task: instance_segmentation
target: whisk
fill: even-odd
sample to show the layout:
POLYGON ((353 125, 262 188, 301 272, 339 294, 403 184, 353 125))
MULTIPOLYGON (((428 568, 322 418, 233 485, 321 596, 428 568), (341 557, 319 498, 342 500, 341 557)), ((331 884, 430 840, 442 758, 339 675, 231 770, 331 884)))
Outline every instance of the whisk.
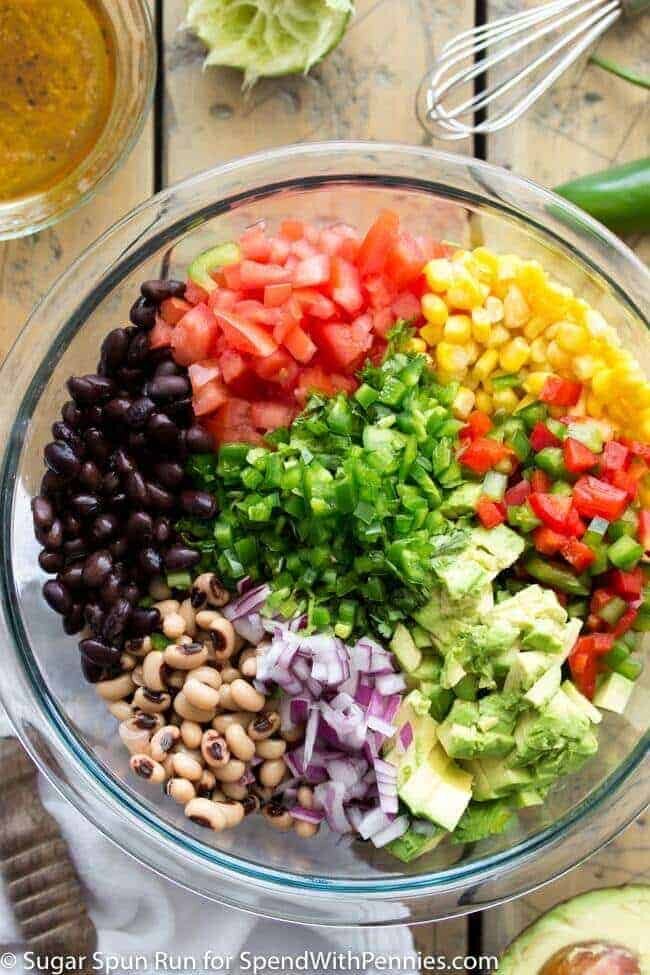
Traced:
POLYGON ((472 134, 489 134, 504 128, 516 120, 543 94, 547 91, 567 68, 622 16, 634 16, 650 8, 650 0, 551 0, 546 3, 461 33, 443 47, 433 68, 424 78, 418 94, 418 116, 425 129, 446 140, 457 140, 472 134), (515 57, 525 51, 532 57, 523 67, 504 77, 500 71, 495 83, 490 82, 489 71, 515 57), (478 90, 475 79, 485 79, 485 86, 478 90), (475 86, 471 97, 467 97, 467 84, 475 86), (527 50, 542 45, 539 53, 527 50), (463 100, 453 105, 455 95, 463 100))

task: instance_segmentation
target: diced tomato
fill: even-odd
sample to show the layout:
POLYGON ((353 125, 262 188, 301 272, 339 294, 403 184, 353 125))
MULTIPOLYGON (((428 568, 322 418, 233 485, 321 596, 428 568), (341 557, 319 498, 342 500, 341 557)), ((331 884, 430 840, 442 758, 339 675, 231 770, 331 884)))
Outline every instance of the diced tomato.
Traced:
POLYGON ((231 398, 216 410, 215 414, 204 419, 203 424, 219 444, 230 442, 242 442, 256 444, 263 444, 263 437, 255 428, 252 422, 250 403, 241 399, 231 398))
POLYGON ((357 259, 361 243, 357 238, 346 237, 342 241, 339 252, 339 255, 343 258, 351 262, 355 263, 357 259))
POLYGON ((483 527, 490 529, 504 522, 506 518, 505 507, 504 505, 496 503, 491 499, 487 497, 482 497, 479 501, 476 510, 477 515, 483 527))
POLYGON ((560 446, 561 442, 559 438, 554 435, 545 424, 541 422, 537 422, 530 434, 529 438, 533 451, 538 452, 547 447, 555 447, 560 446))
POLYGON ((235 291, 228 288, 218 288, 209 295, 208 304, 212 311, 219 310, 232 311, 237 303, 243 299, 243 293, 239 291, 235 291))
POLYGON ((193 390, 195 393, 210 381, 221 377, 221 371, 219 362, 215 359, 211 359, 191 364, 188 368, 188 373, 193 390))
POLYGON ((280 227, 280 233, 287 241, 294 241, 303 238, 305 229, 302 221, 290 219, 288 219, 281 222, 280 227))
POLYGON ((627 505, 628 498, 626 492, 591 475, 587 475, 580 478, 574 486, 573 493, 574 502, 578 512, 586 518, 601 517, 609 521, 614 521, 621 517, 627 505))
POLYGON ((390 253, 397 242, 399 227, 399 217, 391 211, 382 210, 366 235, 360 247, 357 259, 357 266, 362 277, 381 273, 384 269, 390 253))
POLYGON ((561 549, 561 553, 564 558, 574 569, 579 574, 585 571, 595 560, 596 556, 594 551, 587 545, 580 541, 574 537, 565 540, 561 549))
POLYGON ((639 542, 644 548, 646 552, 650 552, 650 509, 641 509, 638 514, 638 530, 637 535, 639 542))
POLYGON ((331 295, 335 302, 339 305, 350 315, 354 314, 362 308, 363 302, 359 273, 356 267, 350 262, 341 257, 334 256, 331 261, 331 295))
POLYGON ((625 439, 624 442, 632 454, 650 462, 650 444, 633 440, 625 439))
POLYGON ((269 259, 270 263, 284 265, 289 257, 290 253, 290 243, 281 237, 271 237, 270 240, 271 247, 269 259))
POLYGON ((477 473, 482 474, 486 473, 501 461, 511 456, 511 452, 509 448, 495 440, 484 437, 478 437, 460 454, 459 459, 461 464, 477 473))
POLYGON ((505 496, 505 502, 507 506, 519 506, 523 504, 529 496, 531 492, 531 485, 527 480, 523 479, 520 482, 507 490, 505 496))
POLYGON ((172 326, 165 321, 160 315, 157 315, 153 329, 150 331, 148 336, 150 348, 153 349, 165 347, 169 347, 172 341, 173 331, 172 326))
POLYGON ((582 386, 580 383, 552 376, 546 380, 539 398, 543 402, 553 405, 562 406, 573 406, 577 404, 580 398, 582 391, 582 386))
POLYGON ((264 305, 268 308, 275 308, 284 304, 291 297, 292 291, 292 286, 288 283, 283 284, 267 285, 264 289, 264 305))
POLYGON ((327 320, 333 318, 336 314, 336 308, 333 301, 315 289, 295 289, 292 296, 297 301, 302 309, 310 316, 323 320, 327 320))
POLYGON ((175 326, 180 320, 186 312, 190 310, 192 306, 189 302, 177 297, 171 297, 164 300, 160 305, 159 314, 162 319, 170 326, 175 326))
POLYGON ((320 366, 313 366, 305 369, 300 373, 295 391, 295 396, 298 402, 302 404, 305 402, 311 392, 319 392, 328 395, 333 395, 336 390, 333 381, 333 376, 329 374, 320 366))
POLYGON ((261 325, 274 326, 280 320, 280 312, 274 308, 269 308, 260 302, 254 299, 246 299, 237 302, 233 310, 236 316, 261 325))
POLYGON ((395 324, 395 316, 390 308, 384 308, 373 311, 373 329, 381 338, 385 338, 395 324))
POLYGON ((575 474, 582 473, 593 468, 597 461, 597 456, 582 443, 574 438, 568 437, 564 442, 563 449, 564 463, 568 471, 575 474))
POLYGON ((294 325, 288 332, 283 339, 283 343, 285 347, 298 362, 305 364, 309 362, 313 357, 317 350, 316 346, 309 336, 303 330, 299 325, 294 325))
POLYGON ((426 262, 425 256, 418 242, 407 232, 398 232, 397 238, 387 258, 385 270, 400 291, 409 287, 420 275, 426 262))
POLYGON ((271 242, 267 237, 265 231, 265 227, 263 223, 259 223, 247 229, 241 236, 239 240, 239 244, 244 258, 265 263, 269 260, 271 252, 271 242))
POLYGON ((623 635, 631 629, 638 614, 638 609, 630 607, 623 614, 616 623, 613 628, 612 632, 615 637, 619 637, 623 635))
POLYGON ((314 287, 322 285, 329 281, 331 269, 330 257, 325 254, 317 254, 311 257, 301 260, 293 272, 292 279, 293 286, 297 288, 314 287))
POLYGON ((247 369, 246 362, 240 354, 230 349, 225 349, 219 357, 219 366, 224 380, 228 385, 235 381, 243 375, 247 369))
POLYGON ((174 328, 171 341, 175 361, 181 365, 188 366, 192 363, 209 358, 218 333, 217 319, 205 303, 199 303, 187 312, 174 328))
POLYGON ((605 629, 605 622, 597 615, 590 613, 587 617, 585 625, 586 629, 593 632, 605 629))
POLYGON ((265 264, 250 260, 243 260, 239 266, 242 287, 252 289, 262 289, 268 285, 275 284, 292 283, 292 271, 285 266, 270 264, 265 264))
POLYGON ((610 602, 614 595, 608 589, 602 588, 598 588, 593 591, 590 601, 590 611, 595 614, 599 615, 602 609, 610 602))
POLYGON ((461 430, 461 437, 468 437, 471 439, 484 436, 492 429, 493 424, 488 414, 479 410, 474 410, 469 415, 467 419, 467 426, 461 430))
POLYGON ((625 445, 617 441, 612 440, 605 444, 603 453, 601 459, 601 466, 604 473, 625 469, 628 462, 630 451, 625 445))
POLYGON ((271 431, 280 427, 289 426, 292 422, 296 414, 296 408, 287 405, 270 401, 263 402, 253 402, 251 405, 251 421, 254 426, 265 431, 271 431))
POLYGON ((317 245, 319 240, 320 231, 316 227, 309 223, 304 223, 304 239, 313 245, 317 245))
POLYGON ((262 326, 229 312, 218 311, 216 317, 229 345, 237 351, 247 354, 265 357, 276 351, 277 345, 274 340, 262 326))
POLYGON ((644 582, 643 570, 638 566, 630 571, 625 571, 618 569, 611 570, 608 576, 608 584, 612 591, 627 601, 631 601, 639 598, 642 593, 644 582))
POLYGON ((320 252, 316 246, 303 238, 303 239, 293 242, 290 246, 290 258, 292 270, 295 270, 299 262, 319 255, 320 252))
POLYGON ((208 296, 208 292, 190 279, 186 282, 185 295, 185 299, 189 304, 194 305, 207 302, 208 296))
POLYGON ((356 324, 318 323, 313 328, 312 335, 317 345, 329 363, 335 368, 342 368, 346 371, 352 371, 362 363, 365 354, 370 348, 372 344, 372 337, 365 327, 356 324))
POLYGON ((533 542, 537 551, 544 555, 551 556, 558 554, 567 540, 566 535, 560 533, 546 526, 538 526, 533 533, 533 542))
POLYGON ((411 291, 406 291, 399 294, 392 304, 391 309, 395 318, 413 322, 422 319, 421 305, 419 300, 411 291))
POLYGON ((227 389, 220 379, 212 379, 194 392, 192 404, 195 415, 198 417, 214 412, 228 400, 229 396, 227 389))
POLYGON ((537 469, 532 472, 530 483, 532 492, 538 492, 545 493, 549 491, 552 485, 552 481, 546 472, 537 469))
POLYGON ((299 367, 285 349, 278 349, 267 357, 256 358, 253 363, 254 373, 263 380, 285 386, 289 385, 298 377, 299 367))
POLYGON ((226 286, 232 291, 238 292, 242 290, 244 286, 241 271, 241 263, 224 266, 222 272, 226 286))
POLYGON ((534 513, 543 523, 557 532, 567 535, 567 524, 572 506, 572 501, 571 497, 533 491, 528 499, 530 505, 534 513))
POLYGON ((373 308, 382 309, 391 306, 397 295, 397 291, 394 285, 387 277, 381 275, 377 275, 364 279, 363 286, 368 296, 370 304, 373 308))

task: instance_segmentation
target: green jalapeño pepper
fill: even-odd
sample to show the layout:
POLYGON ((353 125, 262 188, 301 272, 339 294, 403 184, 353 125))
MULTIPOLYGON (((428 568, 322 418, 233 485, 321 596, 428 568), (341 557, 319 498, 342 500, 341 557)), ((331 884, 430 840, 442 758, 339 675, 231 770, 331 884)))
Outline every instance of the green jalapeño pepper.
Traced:
POLYGON ((614 231, 621 233, 645 232, 650 230, 650 156, 645 158, 571 181, 556 188, 556 192, 581 208, 614 231))

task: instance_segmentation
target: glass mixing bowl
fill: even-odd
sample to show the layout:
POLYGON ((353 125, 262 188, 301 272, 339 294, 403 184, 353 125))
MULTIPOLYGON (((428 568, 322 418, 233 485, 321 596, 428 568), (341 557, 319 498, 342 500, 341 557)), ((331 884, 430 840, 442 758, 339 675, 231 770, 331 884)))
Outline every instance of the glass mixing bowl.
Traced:
POLYGON ((1 640, 5 650, 1 695, 21 741, 59 790, 89 819, 129 854, 171 880, 223 903, 285 920, 334 925, 405 923, 455 916, 519 895, 571 868, 612 838, 642 810, 648 798, 647 733, 650 704, 650 667, 640 681, 625 716, 607 714, 601 728, 599 754, 579 773, 558 784, 545 805, 523 812, 516 830, 486 842, 464 847, 447 844, 407 866, 368 846, 324 831, 311 842, 268 829, 261 817, 252 817, 233 833, 212 834, 187 822, 178 806, 127 773, 129 759, 116 734, 116 723, 80 675, 76 640, 63 636, 59 621, 44 604, 29 506, 42 474, 42 450, 66 393, 65 381, 71 374, 93 370, 103 334, 125 320, 141 280, 162 275, 182 276, 190 258, 211 244, 233 238, 255 220, 298 216, 322 223, 344 219, 365 228, 382 206, 396 210, 409 228, 473 246, 483 242, 498 250, 537 258, 602 312, 650 373, 649 299, 650 275, 625 246, 584 214, 541 188, 481 162, 413 147, 375 144, 330 143, 286 148, 234 161, 175 186, 144 204, 107 233, 68 270, 35 311, 4 365, 0 436, 6 447, 1 482, 1 640))

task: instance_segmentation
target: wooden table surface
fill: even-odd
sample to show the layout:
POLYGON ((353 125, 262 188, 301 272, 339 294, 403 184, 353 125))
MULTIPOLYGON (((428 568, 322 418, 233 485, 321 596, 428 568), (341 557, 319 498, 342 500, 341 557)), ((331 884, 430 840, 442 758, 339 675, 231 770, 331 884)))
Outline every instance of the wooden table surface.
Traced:
MULTIPOLYGON (((184 0, 152 0, 161 44, 161 76, 154 111, 132 156, 113 182, 91 203, 61 224, 34 237, 0 246, 0 359, 4 354, 38 298, 87 244, 123 213, 169 183, 230 158, 270 146, 324 139, 377 139, 429 145, 433 141, 418 127, 413 100, 420 79, 439 46, 455 33, 475 24, 475 12, 485 7, 490 19, 534 4, 531 0, 366 0, 358 0, 356 17, 340 47, 307 78, 298 77, 262 82, 245 97, 240 90, 241 79, 237 72, 215 69, 202 72, 202 47, 182 31, 184 0)), ((650 154, 650 95, 582 61, 522 120, 511 129, 482 140, 442 145, 446 149, 483 157, 550 186, 583 173, 650 154)), ((650 882, 650 857, 647 832, 641 819, 605 851, 564 879, 514 903, 473 918, 417 928, 418 946, 449 955, 499 951, 520 929, 553 904, 582 890, 634 880, 650 882)), ((600 42, 599 52, 647 75, 650 64, 650 16, 631 24, 619 24, 600 42)), ((629 241, 650 262, 650 237, 629 241)))

